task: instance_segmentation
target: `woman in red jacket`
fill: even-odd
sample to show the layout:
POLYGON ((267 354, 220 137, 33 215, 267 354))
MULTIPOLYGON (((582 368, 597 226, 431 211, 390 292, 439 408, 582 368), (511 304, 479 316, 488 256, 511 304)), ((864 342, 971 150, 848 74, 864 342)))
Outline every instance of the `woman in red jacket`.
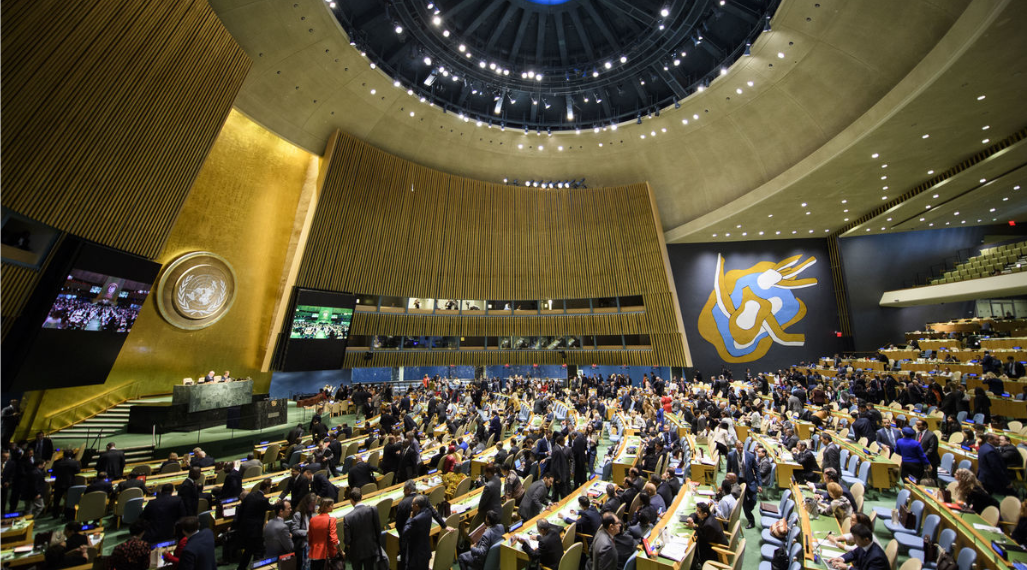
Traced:
POLYGON ((337 532, 337 520, 329 515, 334 506, 334 501, 330 499, 322 499, 318 511, 318 515, 310 519, 308 528, 307 537, 311 570, 324 570, 327 561, 341 555, 339 548, 339 540, 337 532))

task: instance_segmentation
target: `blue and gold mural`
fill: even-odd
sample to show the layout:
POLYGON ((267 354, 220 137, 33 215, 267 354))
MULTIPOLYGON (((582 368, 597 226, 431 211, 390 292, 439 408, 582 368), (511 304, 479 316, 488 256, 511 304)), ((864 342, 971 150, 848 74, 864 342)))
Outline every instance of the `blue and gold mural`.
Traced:
POLYGON ((732 363, 752 362, 765 356, 774 343, 786 346, 805 346, 805 335, 787 331, 806 316, 807 308, 804 302, 795 296, 794 290, 818 285, 817 278, 799 278, 800 273, 817 262, 813 255, 803 260, 801 255, 791 256, 779 262, 762 261, 745 269, 732 270, 724 273, 724 257, 718 253, 716 270, 712 280, 712 290, 698 320, 698 328, 701 336, 714 346, 723 360, 732 363))

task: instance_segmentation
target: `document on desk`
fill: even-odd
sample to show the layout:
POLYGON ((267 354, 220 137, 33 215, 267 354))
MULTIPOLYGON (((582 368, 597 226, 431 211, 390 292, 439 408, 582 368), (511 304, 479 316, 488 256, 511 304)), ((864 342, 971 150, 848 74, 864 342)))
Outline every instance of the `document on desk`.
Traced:
POLYGON ((668 543, 659 551, 658 556, 672 560, 676 562, 679 562, 686 556, 689 540, 675 539, 668 543))
POLYGON ((977 530, 986 531, 996 533, 1002 533, 1001 529, 990 525, 978 523, 973 523, 973 527, 977 530))

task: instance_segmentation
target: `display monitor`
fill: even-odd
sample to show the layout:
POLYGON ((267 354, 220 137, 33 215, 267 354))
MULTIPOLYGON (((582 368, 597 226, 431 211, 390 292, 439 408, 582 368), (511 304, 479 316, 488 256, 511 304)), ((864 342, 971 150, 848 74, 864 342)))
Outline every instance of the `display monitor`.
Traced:
POLYGON ((356 300, 356 296, 346 293, 297 288, 294 293, 291 306, 291 317, 282 333, 280 345, 281 355, 277 368, 283 371, 337 370, 342 368, 351 328, 356 300))
POLYGON ((3 343, 3 377, 11 380, 12 391, 37 390, 96 384, 105 382, 130 332, 137 324, 138 317, 160 270, 160 264, 132 254, 98 245, 72 236, 65 236, 53 253, 33 293, 3 343))

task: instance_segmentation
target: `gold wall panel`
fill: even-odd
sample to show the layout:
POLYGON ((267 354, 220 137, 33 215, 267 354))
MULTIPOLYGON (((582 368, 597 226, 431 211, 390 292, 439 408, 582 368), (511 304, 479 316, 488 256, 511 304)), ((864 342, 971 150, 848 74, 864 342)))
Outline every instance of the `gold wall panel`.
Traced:
MULTIPOLYGON (((4 66, 0 96, 3 113, 0 149, 5 161, 0 176, 5 207, 66 232, 151 259, 157 256, 252 64, 204 0, 88 0, 72 5, 54 0, 14 0, 0 4, 0 43, 4 66)), ((4 263, 4 335, 20 312, 37 278, 4 263)))
POLYGON ((95 407, 72 405, 113 394, 123 398, 167 392, 184 377, 196 377, 213 368, 219 374, 227 368, 237 377, 253 377, 255 391, 267 391, 271 375, 260 371, 271 323, 271 310, 278 296, 296 209, 309 168, 317 167, 310 154, 277 137, 237 112, 231 112, 209 155, 157 260, 164 265, 185 253, 198 250, 214 251, 232 264, 238 278, 234 306, 216 323, 199 331, 185 331, 170 324, 157 313, 154 292, 148 297, 105 385, 44 391, 40 399, 36 426, 46 427, 53 416, 53 428, 85 416, 95 407))
MULTIPOLYGON (((540 335, 579 334, 651 334, 653 351, 596 353, 582 363, 689 365, 689 360, 665 258, 662 233, 647 184, 595 189, 541 189, 495 184, 448 175, 390 155, 339 131, 335 133, 321 169, 322 189, 297 282, 301 287, 405 297, 495 300, 569 299, 643 295, 645 314, 513 317, 412 316, 356 313, 353 334, 540 335)), ((558 363, 564 361, 557 353, 527 357, 511 353, 376 354, 371 361, 347 355, 348 366, 388 366, 430 364, 558 363)))

